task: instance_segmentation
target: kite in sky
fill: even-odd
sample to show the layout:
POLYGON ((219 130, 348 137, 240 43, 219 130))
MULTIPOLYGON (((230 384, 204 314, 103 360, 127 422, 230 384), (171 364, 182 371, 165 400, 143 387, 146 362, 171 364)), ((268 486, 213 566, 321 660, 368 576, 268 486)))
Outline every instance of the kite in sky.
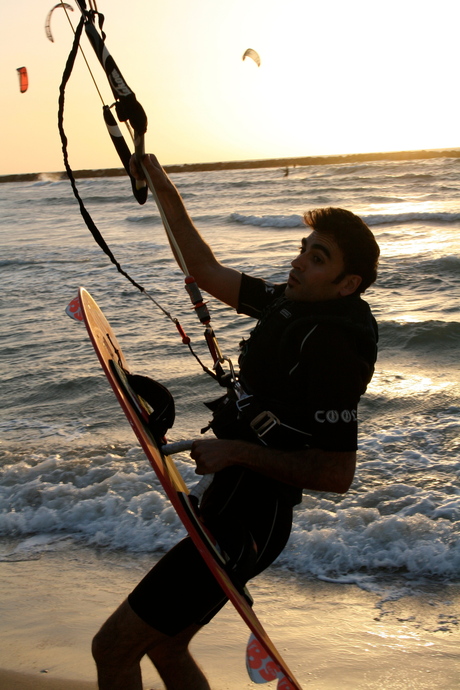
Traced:
POLYGON ((25 93, 27 91, 28 87, 28 77, 27 70, 25 66, 19 68, 17 68, 18 76, 19 74, 20 91, 21 93, 25 93))
POLYGON ((261 60, 259 54, 254 50, 250 48, 244 52, 244 53, 242 57, 243 61, 244 61, 246 57, 248 57, 252 58, 259 68, 261 64, 261 60))
POLYGON ((73 11, 73 7, 66 3, 58 3, 50 10, 47 16, 45 24, 45 28, 46 34, 48 38, 51 42, 55 42, 52 35, 50 26, 51 20, 52 15, 55 9, 59 7, 65 8, 67 10, 73 11))

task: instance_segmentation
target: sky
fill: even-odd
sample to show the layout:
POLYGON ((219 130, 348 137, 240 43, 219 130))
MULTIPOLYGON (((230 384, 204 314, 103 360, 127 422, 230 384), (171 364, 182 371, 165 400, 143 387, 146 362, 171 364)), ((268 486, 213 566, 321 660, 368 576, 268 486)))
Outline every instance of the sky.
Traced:
MULTIPOLYGON (((459 43, 460 3, 456 0, 422 3, 418 0, 387 0, 384 4, 363 0, 180 0, 97 0, 98 10, 105 15, 106 44, 126 80, 147 112, 149 122, 145 149, 156 154, 163 164, 189 163, 370 152, 460 147, 459 43), (261 66, 241 57, 247 48, 254 48, 261 56, 261 66)), ((53 13, 51 25, 54 43, 46 39, 45 18, 55 3, 50 0, 2 0, 0 11, 0 86, 2 97, 0 137, 0 175, 34 172, 51 172, 64 170, 57 124, 59 85, 74 34, 61 7, 53 13), (16 68, 26 66, 29 73, 29 90, 21 95, 16 68)), ((65 127, 69 142, 69 160, 74 170, 121 167, 102 120, 102 103, 80 54, 66 94, 65 127)), ((114 102, 105 77, 85 36, 81 43, 106 104, 114 102)), ((69 14, 75 26, 81 14, 72 0, 74 11, 69 14)))

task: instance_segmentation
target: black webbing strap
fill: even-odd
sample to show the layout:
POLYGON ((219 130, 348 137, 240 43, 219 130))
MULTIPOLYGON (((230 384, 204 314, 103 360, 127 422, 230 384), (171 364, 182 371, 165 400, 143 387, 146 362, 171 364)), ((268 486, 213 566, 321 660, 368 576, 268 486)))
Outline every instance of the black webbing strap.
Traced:
MULTIPOLYGON (((82 11, 82 16, 76 29, 73 44, 65 66, 59 90, 58 126, 60 135, 65 168, 71 184, 74 195, 78 202, 81 214, 85 223, 97 243, 122 275, 130 281, 132 285, 149 297, 164 314, 173 321, 182 337, 183 343, 188 345, 190 351, 205 372, 225 386, 228 382, 205 366, 193 349, 190 342, 177 319, 173 318, 162 306, 151 297, 144 287, 137 283, 127 272, 123 270, 99 231, 79 194, 74 176, 68 160, 68 143, 63 124, 64 117, 65 89, 73 69, 82 33, 83 26, 104 68, 117 101, 115 105, 118 117, 122 122, 128 119, 136 134, 144 134, 147 124, 147 119, 144 111, 136 99, 135 94, 129 89, 110 55, 103 50, 105 36, 102 30, 103 17, 99 14, 99 24, 102 35, 102 40, 92 23, 90 13, 86 11, 85 0, 76 0, 82 11), (111 79, 116 74, 115 82, 111 79)), ((104 106, 104 118, 113 142, 128 173, 130 153, 108 106, 104 106)), ((147 189, 135 189, 135 179, 130 175, 135 198, 142 204, 146 200, 147 189)))
POLYGON ((95 240, 116 267, 119 272, 125 277, 138 289, 142 292, 146 290, 134 280, 123 270, 111 251, 86 208, 79 194, 73 172, 69 164, 67 147, 68 143, 63 124, 64 115, 65 89, 73 69, 85 20, 83 15, 75 32, 72 48, 67 60, 59 90, 58 124, 62 147, 65 168, 68 176, 75 196, 79 204, 80 212, 88 228, 92 234, 95 240))

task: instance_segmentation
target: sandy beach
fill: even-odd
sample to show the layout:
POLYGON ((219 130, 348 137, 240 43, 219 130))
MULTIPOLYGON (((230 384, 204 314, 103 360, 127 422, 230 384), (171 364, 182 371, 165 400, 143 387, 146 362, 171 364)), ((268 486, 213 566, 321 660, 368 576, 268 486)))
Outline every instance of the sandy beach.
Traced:
MULTIPOLYGON (((459 641, 460 591, 459 587, 426 586, 423 594, 393 600, 392 592, 378 594, 364 591, 353 585, 305 581, 274 568, 250 585, 257 614, 301 684, 319 690, 350 689, 421 690, 448 690, 458 687, 460 675, 459 641)), ((147 557, 134 563, 125 555, 67 548, 60 551, 47 553, 36 560, 0 562, 0 586, 3 609, 0 630, 0 689, 5 690, 88 690, 96 688, 94 665, 90 653, 90 642, 94 632, 140 577, 149 564, 147 557)), ((249 633, 229 604, 194 641, 194 652, 215 690, 240 690, 254 686, 247 677, 244 665, 244 648, 249 633)), ((162 684, 153 669, 146 662, 143 666, 144 688, 160 690, 162 684)))

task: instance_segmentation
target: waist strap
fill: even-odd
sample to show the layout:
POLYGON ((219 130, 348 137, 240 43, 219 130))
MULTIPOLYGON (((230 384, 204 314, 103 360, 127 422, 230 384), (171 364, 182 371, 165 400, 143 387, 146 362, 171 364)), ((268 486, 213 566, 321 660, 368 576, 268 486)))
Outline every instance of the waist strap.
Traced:
POLYGON ((238 410, 238 416, 246 421, 258 439, 263 445, 281 447, 285 445, 291 447, 298 444, 302 447, 307 446, 311 434, 302 430, 287 424, 280 420, 279 417, 269 410, 263 410, 253 395, 246 395, 236 401, 236 406, 238 410))

